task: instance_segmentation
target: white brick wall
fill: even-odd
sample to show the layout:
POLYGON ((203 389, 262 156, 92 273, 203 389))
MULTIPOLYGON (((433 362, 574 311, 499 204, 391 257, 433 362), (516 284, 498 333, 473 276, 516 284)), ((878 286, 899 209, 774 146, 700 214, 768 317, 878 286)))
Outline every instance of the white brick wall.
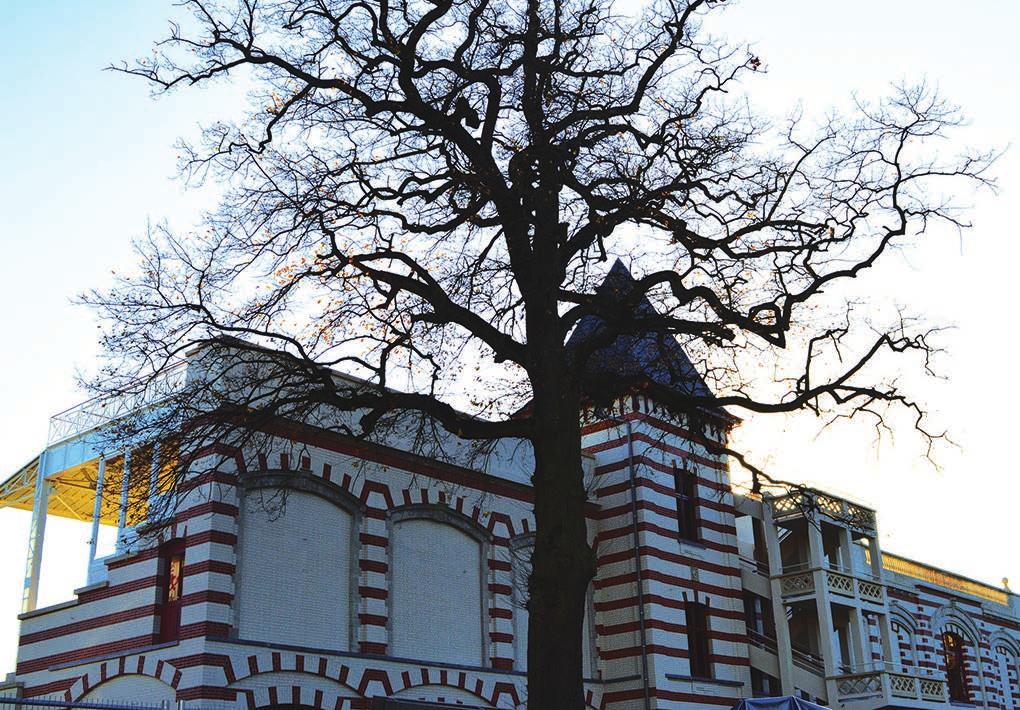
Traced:
POLYGON ((453 526, 430 519, 409 519, 397 522, 392 529, 391 647, 394 656, 421 659, 433 659, 478 666, 483 663, 482 547, 479 541, 453 526))
POLYGON ((271 513, 264 510, 259 491, 247 494, 242 511, 241 535, 238 546, 238 633, 241 638, 283 644, 345 650, 350 648, 351 604, 351 541, 354 533, 352 516, 334 504, 309 493, 290 491, 282 509, 271 513))

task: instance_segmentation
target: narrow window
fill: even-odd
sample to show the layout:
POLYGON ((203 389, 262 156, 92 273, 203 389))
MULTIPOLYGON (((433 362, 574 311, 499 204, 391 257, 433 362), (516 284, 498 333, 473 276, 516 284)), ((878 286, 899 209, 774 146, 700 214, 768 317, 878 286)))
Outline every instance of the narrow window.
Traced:
POLYGON ((161 562, 163 566, 163 574, 164 584, 162 592, 162 601, 160 613, 159 640, 163 643, 179 639, 184 570, 184 548, 183 541, 174 541, 165 545, 161 551, 161 562))
POLYGON ((697 478, 696 474, 685 469, 679 469, 674 461, 673 469, 676 498, 678 525, 678 536, 680 540, 698 541, 700 537, 698 521, 697 478))
POLYGON ((1002 690, 1001 696, 1004 702, 1004 710, 1013 710, 1014 706, 1012 687, 1009 670, 1009 659, 1007 649, 1003 647, 996 648, 996 654, 998 669, 1002 690))
POLYGON ((173 602, 178 601, 181 595, 183 578, 183 554, 175 554, 170 558, 169 563, 167 594, 167 602, 173 602))
POLYGON ((685 603, 685 609, 690 669, 690 676, 698 678, 711 678, 712 674, 710 658, 710 644, 708 631, 707 608, 704 604, 690 601, 685 603))
POLYGON ((961 636, 953 632, 946 631, 943 635, 943 648, 950 699, 956 701, 969 702, 969 694, 966 681, 964 657, 964 644, 961 636))

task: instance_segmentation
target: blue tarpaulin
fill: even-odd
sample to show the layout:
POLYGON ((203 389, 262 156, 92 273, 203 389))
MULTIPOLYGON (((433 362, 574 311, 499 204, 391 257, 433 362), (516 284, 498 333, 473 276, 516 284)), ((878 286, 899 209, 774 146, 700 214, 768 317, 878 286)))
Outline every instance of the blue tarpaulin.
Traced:
POLYGON ((811 702, 792 696, 758 698, 742 700, 733 707, 733 710, 829 710, 829 709, 811 702))

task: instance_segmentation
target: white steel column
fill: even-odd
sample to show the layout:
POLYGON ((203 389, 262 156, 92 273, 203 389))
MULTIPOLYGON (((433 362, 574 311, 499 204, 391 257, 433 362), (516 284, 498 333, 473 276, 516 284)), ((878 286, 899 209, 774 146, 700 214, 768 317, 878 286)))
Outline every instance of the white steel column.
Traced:
POLYGON ((92 564, 96 558, 100 522, 102 511, 102 499, 105 476, 106 461, 105 456, 100 456, 97 475, 95 496, 92 520, 91 535, 89 542, 89 561, 88 570, 90 573, 92 564))
POLYGON ((126 542, 126 536, 125 531, 126 527, 127 511, 129 500, 130 470, 130 462, 131 454, 130 450, 125 450, 123 458, 122 479, 120 505, 119 510, 117 539, 118 541, 118 551, 123 548, 126 542))
POLYGON ((149 487, 148 504, 148 517, 150 521, 155 519, 155 510, 158 506, 160 463, 160 444, 156 441, 152 446, 149 487))
POLYGON ((48 496, 51 485, 45 478, 45 465, 48 451, 44 450, 40 455, 38 463, 29 538, 23 590, 22 611, 26 612, 35 610, 37 606, 38 593, 48 506, 48 496))

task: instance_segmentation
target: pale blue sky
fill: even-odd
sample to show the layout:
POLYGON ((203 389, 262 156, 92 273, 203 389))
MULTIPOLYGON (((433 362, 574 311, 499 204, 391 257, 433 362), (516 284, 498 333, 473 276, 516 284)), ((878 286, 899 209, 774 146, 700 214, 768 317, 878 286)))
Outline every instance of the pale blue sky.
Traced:
MULTIPOLYGON (((90 369, 95 355, 95 325, 87 311, 69 304, 74 294, 105 282, 111 269, 130 262, 129 241, 143 231, 147 220, 192 224, 202 200, 171 180, 175 167, 174 141, 238 97, 219 91, 190 92, 153 102, 144 84, 100 69, 109 62, 142 54, 165 29, 169 2, 5 0, 0 3, 0 66, 4 67, 0 144, 5 169, 0 177, 0 333, 0 474, 3 478, 42 449, 49 416, 81 400, 73 382, 76 368, 90 369)), ((911 437, 902 436, 876 454, 863 428, 813 439, 804 421, 746 423, 744 439, 779 474, 833 488, 878 507, 886 548, 992 582, 1009 575, 1020 588, 1017 515, 1020 490, 1012 448, 1020 381, 1016 376, 1015 285, 1020 253, 1015 215, 1020 195, 1020 155, 1015 148, 998 164, 1001 194, 974 196, 976 229, 961 242, 939 234, 925 251, 900 256, 871 286, 959 326, 947 339, 949 381, 931 390, 932 403, 963 445, 962 452, 943 457, 944 471, 935 472, 921 462, 911 437)), ((765 110, 781 115, 800 102, 810 116, 845 101, 852 91, 875 96, 890 80, 927 78, 965 108, 972 121, 968 141, 1002 147, 1020 140, 1020 64, 1013 35, 1020 24, 1020 4, 995 0, 859 0, 849 4, 810 0, 742 0, 717 27, 730 37, 754 41, 770 72, 752 85, 754 97, 765 110)), ((28 518, 24 512, 0 510, 0 673, 12 671, 28 518)), ((66 600, 83 579, 87 530, 50 519, 41 604, 66 600)))

